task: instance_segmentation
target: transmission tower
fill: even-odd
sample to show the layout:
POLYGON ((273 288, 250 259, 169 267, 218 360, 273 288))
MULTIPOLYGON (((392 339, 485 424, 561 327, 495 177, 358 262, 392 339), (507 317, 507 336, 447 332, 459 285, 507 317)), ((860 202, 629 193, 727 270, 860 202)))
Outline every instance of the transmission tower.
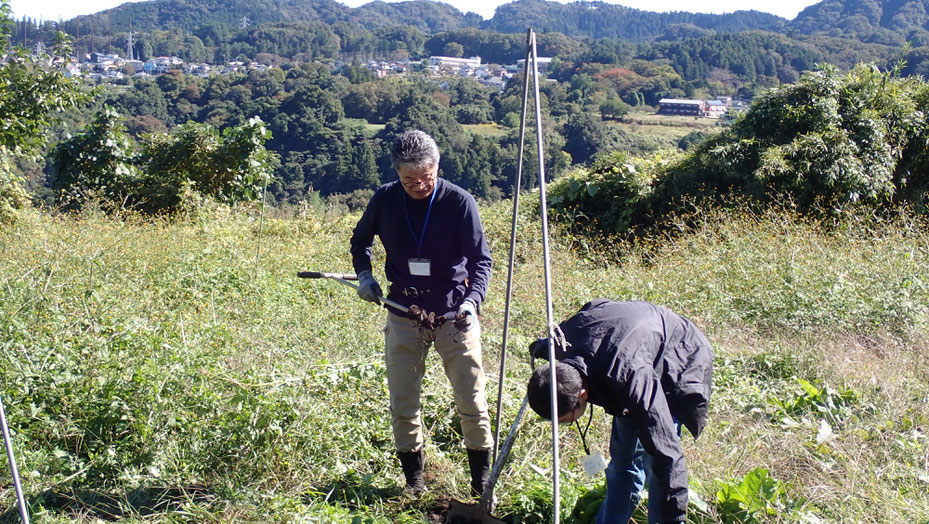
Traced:
POLYGON ((133 35, 131 21, 131 16, 129 22, 129 29, 127 41, 126 46, 126 55, 128 60, 134 60, 134 53, 133 49, 134 45, 133 40, 133 35))

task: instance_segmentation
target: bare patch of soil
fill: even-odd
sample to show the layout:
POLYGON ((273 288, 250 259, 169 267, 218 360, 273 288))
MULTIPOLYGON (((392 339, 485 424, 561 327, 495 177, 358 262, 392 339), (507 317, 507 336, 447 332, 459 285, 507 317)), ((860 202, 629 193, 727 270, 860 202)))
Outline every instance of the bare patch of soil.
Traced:
POLYGON ((451 499, 437 499, 435 503, 428 508, 426 512, 428 520, 431 524, 444 524, 446 517, 451 506, 451 499))

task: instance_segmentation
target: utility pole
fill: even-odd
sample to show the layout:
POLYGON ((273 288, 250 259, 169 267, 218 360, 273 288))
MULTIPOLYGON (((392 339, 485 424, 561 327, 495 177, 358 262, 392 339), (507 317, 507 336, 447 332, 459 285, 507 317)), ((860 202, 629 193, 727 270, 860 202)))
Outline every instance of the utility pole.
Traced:
POLYGON ((38 28, 38 33, 36 42, 34 50, 34 55, 37 57, 41 56, 44 52, 44 44, 42 39, 43 37, 42 30, 43 20, 44 19, 40 18, 38 28))

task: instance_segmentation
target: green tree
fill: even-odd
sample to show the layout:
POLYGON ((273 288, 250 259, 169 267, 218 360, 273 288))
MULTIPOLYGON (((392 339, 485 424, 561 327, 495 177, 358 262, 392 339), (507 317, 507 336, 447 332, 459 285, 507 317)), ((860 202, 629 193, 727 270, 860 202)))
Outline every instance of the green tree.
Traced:
POLYGON ((604 119, 618 119, 626 115, 631 111, 631 107, 620 99, 609 99, 600 104, 599 109, 604 119))
POLYGON ((13 24, 9 2, 4 0, 0 4, 0 48, 8 54, 0 64, 0 158, 0 222, 9 223, 13 221, 17 213, 27 202, 26 195, 21 177, 14 173, 13 166, 16 157, 35 157, 47 140, 47 131, 58 121, 62 111, 76 106, 89 98, 78 83, 68 79, 61 70, 62 58, 72 55, 70 38, 63 33, 57 32, 52 54, 38 57, 28 54, 22 49, 9 50, 10 30, 13 24))
POLYGON ((229 128, 221 133, 210 126, 191 122, 180 126, 170 133, 151 136, 140 157, 140 164, 145 166, 145 176, 140 179, 132 196, 138 206, 149 212, 173 211, 182 204, 187 188, 226 204, 254 200, 260 197, 262 188, 269 180, 276 160, 273 154, 265 149, 264 144, 271 135, 260 118, 254 117, 241 126, 229 128))
POLYGON ((78 209, 90 199, 99 198, 106 204, 119 206, 131 195, 138 182, 138 171, 135 164, 135 148, 126 132, 118 112, 105 106, 103 110, 97 113, 93 121, 84 132, 58 144, 53 153, 51 171, 52 189, 58 193, 59 203, 67 208, 78 209))
POLYGON ((457 42, 449 42, 443 47, 442 52, 442 56, 457 57, 462 57, 464 54, 464 47, 457 42))
POLYGON ((582 113, 570 116, 563 126, 562 133, 565 138, 565 143, 563 149, 566 153, 570 154, 574 163, 579 164, 587 163, 593 156, 602 151, 611 149, 614 144, 609 134, 606 126, 601 119, 588 113, 582 113))
POLYGON ((23 187, 21 178, 14 174, 13 169, 13 162, 5 148, 0 148, 0 225, 9 224, 15 221, 18 211, 26 205, 28 201, 28 195, 23 187))

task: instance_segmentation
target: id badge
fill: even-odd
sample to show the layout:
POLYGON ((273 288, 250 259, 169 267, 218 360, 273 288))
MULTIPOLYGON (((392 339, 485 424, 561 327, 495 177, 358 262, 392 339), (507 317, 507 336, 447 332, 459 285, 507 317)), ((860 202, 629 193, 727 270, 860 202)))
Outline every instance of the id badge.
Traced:
POLYGON ((583 457, 582 464, 586 475, 591 478, 607 468, 607 463, 602 454, 595 450, 591 455, 586 455, 583 457))
POLYGON ((427 277, 431 276, 431 260, 422 258, 412 258, 408 260, 410 274, 414 276, 423 276, 427 277))

